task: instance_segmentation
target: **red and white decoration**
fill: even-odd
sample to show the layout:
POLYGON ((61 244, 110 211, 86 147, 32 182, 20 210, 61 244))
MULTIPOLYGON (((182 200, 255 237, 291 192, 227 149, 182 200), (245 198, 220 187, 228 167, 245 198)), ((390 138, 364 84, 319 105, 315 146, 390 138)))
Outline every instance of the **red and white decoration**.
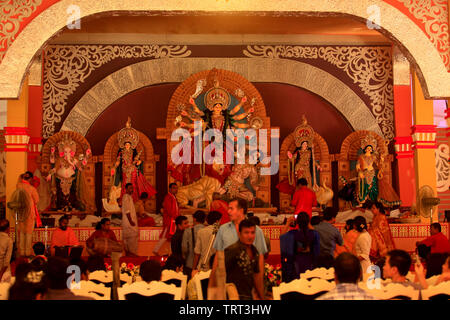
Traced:
POLYGON ((412 149, 436 149, 436 125, 414 125, 412 128, 412 149))
POLYGON ((29 129, 26 127, 4 127, 5 133, 4 132, 5 143, 5 151, 10 152, 28 152, 28 145, 30 138, 29 133, 29 129))
POLYGON ((413 153, 412 144, 413 140, 411 136, 406 136, 402 137, 396 137, 394 138, 395 142, 395 147, 396 157, 397 159, 402 158, 412 158, 414 154, 413 153))

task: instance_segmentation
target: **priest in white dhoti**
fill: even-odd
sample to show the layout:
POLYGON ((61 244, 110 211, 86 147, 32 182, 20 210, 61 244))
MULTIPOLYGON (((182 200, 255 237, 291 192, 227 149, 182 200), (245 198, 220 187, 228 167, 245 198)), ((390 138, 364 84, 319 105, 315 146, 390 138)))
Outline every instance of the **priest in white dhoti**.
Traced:
POLYGON ((133 193, 133 185, 129 183, 125 185, 126 192, 123 196, 122 201, 122 236, 124 248, 125 248, 126 256, 137 256, 138 248, 138 238, 139 234, 138 227, 138 222, 134 202, 132 197, 133 193))

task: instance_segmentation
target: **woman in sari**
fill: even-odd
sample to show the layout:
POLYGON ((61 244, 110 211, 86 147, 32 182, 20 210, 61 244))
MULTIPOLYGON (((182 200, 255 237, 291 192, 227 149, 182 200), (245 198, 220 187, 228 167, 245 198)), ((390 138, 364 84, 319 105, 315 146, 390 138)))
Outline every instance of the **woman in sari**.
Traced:
POLYGON ((335 257, 344 252, 354 253, 354 246, 359 235, 358 230, 357 232, 354 228, 354 220, 349 218, 346 222, 346 226, 345 227, 346 233, 343 238, 344 243, 343 246, 336 244, 335 253, 335 257))
POLYGON ((379 202, 374 202, 370 208, 373 214, 373 220, 369 229, 369 232, 372 238, 372 244, 370 254, 375 260, 386 256, 388 252, 395 249, 395 247, 393 239, 387 219, 385 215, 385 211, 383 205, 379 202))

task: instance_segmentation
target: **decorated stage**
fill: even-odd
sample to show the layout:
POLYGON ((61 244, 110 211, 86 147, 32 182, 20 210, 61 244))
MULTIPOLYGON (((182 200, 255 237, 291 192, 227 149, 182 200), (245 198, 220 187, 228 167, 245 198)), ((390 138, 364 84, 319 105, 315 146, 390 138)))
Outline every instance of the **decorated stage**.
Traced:
MULTIPOLYGON (((422 240, 430 235, 430 224, 390 224, 390 228, 397 248, 410 252, 414 252, 416 242, 422 240)), ((139 228, 139 247, 138 256, 148 257, 153 255, 153 248, 159 240, 159 236, 162 231, 162 227, 148 227, 144 228, 139 228)), ((268 236, 271 242, 271 255, 279 258, 280 253, 279 240, 280 235, 283 225, 263 225, 261 227, 265 235, 268 236)), ((54 228, 48 228, 46 233, 46 228, 35 228, 33 235, 33 243, 38 242, 46 242, 50 244, 51 239, 54 228)), ((72 228, 79 239, 81 245, 85 245, 86 241, 95 230, 94 228, 72 228)), ((450 223, 441 223, 443 233, 449 238, 450 236, 450 223)), ((122 239, 122 228, 113 227, 112 229, 118 239, 122 239)), ((335 224, 342 234, 344 233, 344 224, 335 224)), ((11 228, 11 237, 14 237, 14 230, 11 228)), ((86 249, 82 255, 87 255, 86 249)))

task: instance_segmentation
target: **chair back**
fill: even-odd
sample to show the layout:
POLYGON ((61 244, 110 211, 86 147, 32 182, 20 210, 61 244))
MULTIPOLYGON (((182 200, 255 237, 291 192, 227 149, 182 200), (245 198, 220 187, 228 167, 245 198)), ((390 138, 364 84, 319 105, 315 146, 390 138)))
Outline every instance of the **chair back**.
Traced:
POLYGON ((322 279, 315 278, 308 280, 305 278, 301 278, 292 281, 288 283, 282 283, 278 286, 273 288, 273 300, 312 300, 325 293, 335 288, 335 283, 322 279))
POLYGON ((334 268, 330 268, 328 269, 321 267, 323 268, 317 268, 312 270, 308 270, 300 275, 300 279, 307 279, 309 280, 315 278, 322 279, 330 281, 334 281, 335 276, 334 273, 334 268))
POLYGON ((166 283, 170 281, 171 280, 177 280, 179 281, 181 285, 179 286, 182 289, 181 298, 183 300, 185 299, 187 283, 187 275, 185 275, 181 272, 177 272, 172 270, 167 270, 167 269, 162 271, 161 277, 161 281, 166 283))
POLYGON ((111 300, 111 288, 107 287, 103 284, 99 284, 89 281, 82 280, 78 283, 72 282, 71 290, 75 295, 92 297, 96 300, 111 300))
POLYGON ((419 298, 420 291, 411 286, 404 285, 400 283, 389 282, 386 284, 381 284, 379 288, 368 288, 365 282, 360 282, 359 287, 366 291, 369 294, 381 300, 418 300, 419 298))
POLYGON ((203 300, 208 297, 207 296, 207 286, 201 285, 206 282, 207 282, 206 279, 209 279, 211 273, 211 269, 207 271, 200 271, 197 273, 195 275, 192 279, 194 283, 195 288, 197 295, 197 299, 199 300, 203 300))
MULTIPOLYGON (((113 282, 113 271, 108 271, 98 270, 89 274, 89 280, 94 281, 100 282, 104 284, 108 284, 113 282)), ((132 276, 129 275, 125 273, 121 273, 120 275, 120 279, 121 283, 132 283, 132 276)))
POLYGON ((118 292, 119 300, 134 300, 138 299, 141 300, 159 295, 168 295, 173 296, 173 300, 181 300, 182 291, 182 287, 177 287, 173 284, 169 285, 161 281, 153 281, 149 283, 144 281, 140 281, 130 284, 126 284, 119 288, 118 287, 118 292))
POLYGON ((426 289, 421 291, 422 299, 423 300, 450 300, 450 281, 446 281, 434 286, 430 286, 426 289))

